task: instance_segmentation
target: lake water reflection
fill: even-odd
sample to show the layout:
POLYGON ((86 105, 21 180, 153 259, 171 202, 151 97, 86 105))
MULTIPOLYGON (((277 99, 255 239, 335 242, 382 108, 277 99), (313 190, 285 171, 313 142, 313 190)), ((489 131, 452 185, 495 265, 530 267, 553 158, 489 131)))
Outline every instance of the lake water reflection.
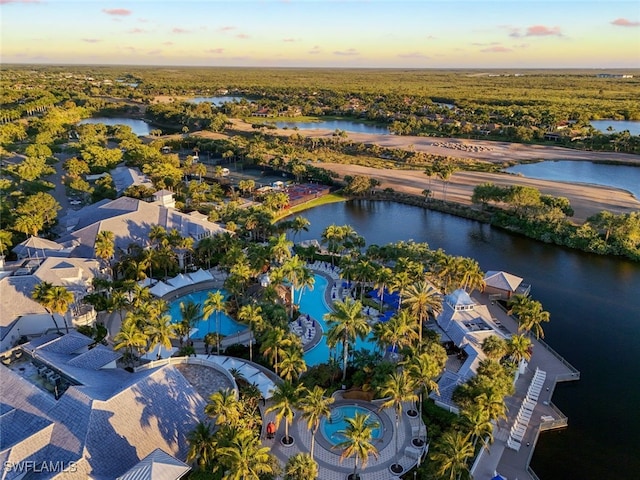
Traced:
POLYGON ((628 129, 631 135, 640 135, 640 121, 614 120, 593 120, 589 122, 594 128, 606 134, 611 133, 606 130, 611 126, 613 128, 613 132, 621 132, 628 129))
POLYGON ((545 326, 546 340, 556 350, 581 371, 581 381, 558 385, 552 401, 569 417, 569 428, 561 432, 541 434, 531 466, 543 480, 630 478, 630 472, 640 472, 640 413, 640 387, 637 370, 640 344, 640 264, 617 258, 596 256, 541 243, 476 222, 418 208, 387 202, 351 201, 318 207, 303 213, 311 222, 309 233, 304 231, 300 239, 320 239, 323 229, 332 224, 349 224, 372 245, 411 239, 429 244, 432 249, 442 248, 450 254, 476 258, 483 270, 505 270, 522 277, 532 285, 532 295, 551 315, 551 322, 545 326))
POLYGON ((325 129, 334 131, 338 129, 347 132, 371 134, 390 134, 388 128, 384 126, 373 125, 345 120, 324 120, 317 122, 275 122, 275 125, 280 128, 287 128, 292 129, 297 127, 300 130, 312 130, 325 129))
POLYGON ((140 120, 122 117, 95 117, 93 118, 85 119, 79 122, 79 124, 97 124, 101 123, 108 126, 123 125, 129 126, 137 136, 145 136, 150 134, 151 128, 147 122, 140 120))
POLYGON ((640 199, 640 167, 621 165, 600 164, 578 161, 545 161, 540 163, 516 165, 505 170, 510 173, 518 173, 531 178, 603 185, 624 189, 632 193, 636 198, 640 199))

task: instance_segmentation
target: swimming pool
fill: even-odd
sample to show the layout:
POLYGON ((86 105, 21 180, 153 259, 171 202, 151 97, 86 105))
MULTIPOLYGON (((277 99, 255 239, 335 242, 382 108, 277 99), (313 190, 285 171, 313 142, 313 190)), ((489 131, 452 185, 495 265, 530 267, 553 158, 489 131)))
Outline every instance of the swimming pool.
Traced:
MULTIPOLYGON (((201 312, 209 292, 214 290, 202 290, 187 294, 174 300, 169 303, 169 314, 172 319, 172 323, 179 323, 182 319, 180 311, 180 303, 183 302, 193 301, 194 303, 200 304, 201 312)), ((230 336, 248 329, 246 325, 237 322, 225 314, 220 311, 219 316, 220 333, 225 336, 230 336)), ((198 331, 194 333, 193 338, 203 338, 208 333, 216 333, 216 313, 212 313, 207 321, 201 319, 196 323, 195 327, 198 331)), ((220 290, 226 300, 228 294, 224 290, 220 290)))
POLYGON ((328 420, 326 417, 321 420, 320 429, 324 437, 330 444, 335 445, 345 440, 345 437, 338 432, 347 428, 346 418, 354 418, 356 413, 364 414, 369 416, 369 422, 376 422, 378 426, 372 429, 372 440, 380 439, 383 434, 383 423, 380 417, 373 411, 367 408, 357 405, 343 405, 331 408, 331 416, 328 420))
MULTIPOLYGON (((328 331, 327 325, 324 319, 324 315, 330 311, 325 301, 325 291, 328 285, 328 279, 322 275, 314 274, 315 282, 313 290, 305 289, 300 304, 300 312, 308 314, 320 324, 324 333, 328 331)), ((303 355, 307 366, 314 366, 328 361, 330 357, 330 350, 326 342, 326 336, 323 335, 319 343, 303 355)), ((375 342, 371 334, 364 340, 358 338, 355 342, 355 347, 352 351, 363 349, 370 351, 374 351, 376 347, 375 342)), ((341 359, 341 348, 339 345, 337 349, 341 359)))

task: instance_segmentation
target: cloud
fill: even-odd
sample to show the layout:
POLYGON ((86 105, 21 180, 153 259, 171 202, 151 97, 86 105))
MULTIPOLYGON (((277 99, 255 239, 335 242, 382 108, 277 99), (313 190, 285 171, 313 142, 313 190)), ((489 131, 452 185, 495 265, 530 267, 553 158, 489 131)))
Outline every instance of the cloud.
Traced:
POLYGON ((82 41, 88 43, 98 43, 102 41, 103 40, 91 38, 83 38, 82 41))
POLYGON ((0 0, 0 4, 19 3, 25 4, 40 3, 45 3, 39 0, 0 0))
POLYGON ((127 9, 121 8, 116 8, 114 9, 103 9, 102 12, 108 14, 108 15, 121 16, 126 16, 131 15, 132 11, 127 9))
POLYGON ((215 54, 223 54, 224 52, 224 48, 213 48, 215 49, 210 49, 206 50, 206 53, 215 54))
POLYGON ((288 43, 292 43, 297 41, 296 39, 292 38, 287 38, 283 39, 283 42, 288 43))
POLYGON ((226 32, 231 31, 236 29, 236 27, 234 26, 223 26, 218 29, 218 30, 222 32, 226 32))
POLYGON ((612 25, 626 27, 639 27, 640 25, 640 21, 633 21, 623 18, 619 18, 611 22, 612 25))
POLYGON ((309 54, 313 55, 321 53, 321 50, 319 46, 317 45, 315 45, 312 49, 307 52, 309 54))
POLYGON ((483 49, 481 49, 481 52, 490 53, 505 53, 510 52, 513 50, 511 48, 505 47, 501 45, 496 45, 483 49))
POLYGON ((535 26, 528 27, 525 36, 562 36, 562 34, 559 27, 548 27, 541 25, 533 25, 535 26))
POLYGON ((352 48, 342 51, 334 51, 333 53, 334 55, 343 56, 355 56, 359 55, 359 53, 356 49, 352 48))
POLYGON ((170 46, 174 44, 173 42, 169 41, 164 41, 166 42, 161 43, 166 46, 170 46))
POLYGON ((162 50, 158 49, 150 51, 146 54, 156 56, 161 54, 162 52, 162 50))
POLYGON ((401 58, 420 58, 424 59, 429 58, 429 57, 419 52, 412 52, 408 53, 398 54, 397 56, 401 58))
POLYGON ((247 39, 251 37, 247 34, 241 33, 242 34, 238 34, 237 33, 236 38, 243 39, 247 39))
POLYGON ((188 30, 176 27, 172 29, 172 33, 177 34, 181 34, 190 33, 190 31, 188 30))
POLYGON ((126 32, 130 34, 135 34, 146 33, 146 31, 142 29, 138 28, 134 28, 126 32))

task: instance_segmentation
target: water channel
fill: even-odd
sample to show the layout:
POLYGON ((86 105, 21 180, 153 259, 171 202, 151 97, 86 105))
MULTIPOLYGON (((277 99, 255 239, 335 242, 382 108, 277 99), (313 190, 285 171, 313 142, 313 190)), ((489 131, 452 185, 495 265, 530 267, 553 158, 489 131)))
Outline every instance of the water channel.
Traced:
POLYGON ((590 162, 578 161, 546 161, 537 163, 516 165, 505 170, 506 172, 521 174, 526 177, 548 180, 562 181, 574 183, 576 182, 609 186, 626 190, 632 193, 636 199, 640 199, 640 167, 620 165, 599 164, 590 162))
POLYGON ((340 130, 347 132, 370 134, 384 134, 389 135, 390 133, 387 127, 383 126, 346 120, 323 120, 316 122, 274 122, 278 128, 283 128, 305 130, 313 130, 324 129, 333 131, 340 130))
POLYGON ((581 372, 581 381, 558 385, 553 401, 569 418, 569 428, 558 432, 541 434, 531 465, 542 480, 629 478, 630 472, 640 472, 640 387, 637 370, 640 349, 640 264, 617 258, 596 256, 538 242, 473 221, 400 204, 357 200, 318 207, 303 213, 311 222, 309 232, 304 232, 300 239, 320 239, 323 229, 330 224, 349 224, 371 244, 381 245, 399 240, 425 242, 433 249, 443 248, 448 254, 475 257, 483 270, 504 270, 522 277, 532 285, 532 295, 551 315, 551 322, 545 325, 546 341, 581 372))
POLYGON ((146 121, 122 117, 96 117, 81 120, 78 124, 103 124, 107 126, 123 125, 131 127, 134 134, 138 136, 144 136, 149 135, 152 128, 146 121))

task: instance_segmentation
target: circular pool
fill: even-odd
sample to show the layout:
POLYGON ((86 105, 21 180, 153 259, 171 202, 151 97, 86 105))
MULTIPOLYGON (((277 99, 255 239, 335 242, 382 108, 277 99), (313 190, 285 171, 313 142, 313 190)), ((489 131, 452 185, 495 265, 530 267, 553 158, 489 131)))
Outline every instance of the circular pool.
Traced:
POLYGON ((368 415, 370 422, 377 422, 377 427, 372 429, 372 440, 377 440, 382 438, 384 430, 383 423, 379 415, 372 410, 363 406, 357 405, 342 405, 331 408, 331 414, 330 418, 322 418, 320 425, 320 430, 325 439, 332 445, 337 445, 346 439, 339 432, 346 429, 348 425, 345 418, 354 418, 356 413, 368 415))

